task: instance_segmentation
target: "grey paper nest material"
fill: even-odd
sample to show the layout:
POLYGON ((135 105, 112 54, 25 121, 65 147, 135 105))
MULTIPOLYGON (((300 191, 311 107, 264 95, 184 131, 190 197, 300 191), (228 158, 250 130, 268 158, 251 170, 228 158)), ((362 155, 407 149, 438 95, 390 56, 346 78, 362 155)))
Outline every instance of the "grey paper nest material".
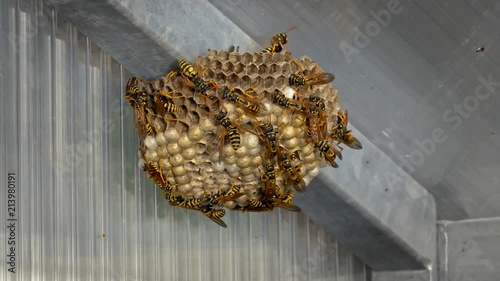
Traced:
POLYGON ((297 183, 301 178, 306 186, 326 163, 321 149, 325 149, 314 128, 324 128, 328 135, 328 146, 334 152, 334 139, 329 136, 338 129, 342 120, 337 113, 344 113, 338 103, 337 92, 330 83, 308 87, 291 86, 289 79, 292 74, 309 75, 322 72, 321 68, 308 58, 294 59, 289 51, 270 54, 228 52, 211 50, 193 64, 204 81, 214 81, 218 86, 209 86, 204 94, 196 91, 189 79, 180 74, 162 77, 154 81, 130 80, 128 89, 136 87, 136 96, 126 93, 136 114, 136 127, 141 137, 141 143, 139 147, 140 165, 160 187, 171 204, 202 211, 204 206, 210 205, 208 209, 226 208, 244 211, 268 211, 280 206, 287 207, 293 197, 293 188, 302 189, 297 183), (261 105, 258 111, 248 111, 245 103, 231 102, 229 98, 223 99, 224 92, 229 90, 249 104, 261 105), (272 153, 272 148, 261 125, 270 123, 276 135, 277 141, 274 149, 277 153, 272 153), (234 130, 225 128, 215 117, 221 109, 226 111, 234 130), (325 106, 324 110, 318 109, 308 97, 320 97, 325 106), (276 96, 285 97, 294 104, 302 106, 284 106, 276 96), (274 169, 276 179, 271 181, 265 171, 267 165, 274 169), (320 112, 317 118, 311 119, 308 112, 310 105, 320 112), (240 140, 237 148, 231 137, 235 132, 239 135, 240 140), (273 203, 265 198, 273 196, 273 203))

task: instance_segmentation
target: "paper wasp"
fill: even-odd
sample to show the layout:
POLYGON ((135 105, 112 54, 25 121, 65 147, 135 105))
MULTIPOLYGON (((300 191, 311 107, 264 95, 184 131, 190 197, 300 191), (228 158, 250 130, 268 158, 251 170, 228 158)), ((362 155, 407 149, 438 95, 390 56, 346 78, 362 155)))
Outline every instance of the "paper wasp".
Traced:
POLYGON ((208 204, 210 205, 202 206, 200 211, 206 216, 213 221, 222 227, 227 228, 227 227, 226 223, 222 220, 222 216, 223 218, 227 210, 223 209, 215 209, 214 210, 213 205, 208 204))
POLYGON ((314 131, 312 131, 310 135, 311 139, 314 143, 315 147, 321 152, 325 159, 332 167, 337 168, 338 168, 338 164, 335 161, 336 158, 342 159, 342 155, 340 151, 336 150, 332 145, 330 145, 328 140, 324 139, 324 135, 321 131, 319 135, 314 131))
POLYGON ((248 113, 255 114, 257 114, 263 106, 262 102, 259 101, 253 98, 250 98, 248 93, 253 91, 254 90, 250 90, 246 92, 244 96, 241 96, 236 93, 233 89, 231 89, 227 86, 225 86, 222 90, 222 99, 233 103, 239 106, 248 113))
MULTIPOLYGON (((158 114, 159 115, 163 117, 166 113, 173 113, 178 112, 181 110, 179 106, 175 105, 171 100, 171 99, 175 98, 162 91, 157 91, 154 97, 154 100, 158 114)), ((177 98, 179 97, 174 97, 177 98)))
POLYGON ((300 192, 304 191, 306 187, 306 186, 305 182, 300 174, 292 164, 290 159, 285 149, 281 147, 279 149, 278 158, 280 165, 287 174, 288 178, 288 180, 287 184, 291 184, 294 188, 296 190, 300 192))
POLYGON ((291 204, 291 202, 293 199, 295 192, 291 189, 282 194, 282 195, 278 197, 280 198, 274 199, 278 206, 279 207, 290 211, 299 212, 301 211, 301 208, 293 204, 291 204))
POLYGON ((168 180, 166 180, 158 164, 156 163, 146 163, 145 166, 148 176, 148 178, 152 179, 156 185, 163 189, 167 188, 167 187, 171 185, 169 184, 168 180))
POLYGON ((269 159, 273 159, 277 154, 278 150, 277 138, 277 134, 272 124, 270 123, 260 123, 260 125, 256 125, 255 127, 257 131, 260 138, 266 142, 268 157, 269 159))
MULTIPOLYGON (((179 59, 179 68, 178 73, 190 82, 194 86, 195 90, 201 92, 204 96, 210 84, 214 89, 220 87, 213 81, 206 82, 202 77, 203 75, 200 76, 196 70, 201 67, 198 65, 196 65, 196 69, 191 64, 187 62, 182 59, 179 59)), ((168 74, 168 77, 172 77, 175 73, 175 71, 168 74)))
POLYGON ((294 59, 293 61, 301 70, 303 74, 292 74, 289 78, 289 84, 292 86, 306 87, 318 85, 322 85, 330 83, 335 79, 335 75, 331 73, 325 73, 327 72, 319 73, 315 73, 317 68, 315 65, 312 70, 312 74, 306 75, 305 76, 306 70, 298 60, 294 59))
POLYGON ((218 201, 223 204, 227 202, 227 201, 234 200, 244 195, 244 193, 240 193, 241 185, 234 185, 234 184, 225 192, 224 192, 222 196, 218 198, 218 201))
POLYGON ((283 33, 279 33, 273 36, 271 40, 271 46, 266 48, 262 51, 261 50, 261 54, 266 53, 272 54, 273 53, 278 53, 282 51, 284 47, 284 45, 288 43, 288 38, 287 33, 297 28, 294 26, 287 31, 283 33))
POLYGON ((310 105, 310 103, 306 101, 291 100, 277 90, 276 91, 273 98, 273 103, 274 103, 282 107, 287 108, 305 115, 309 114, 308 113, 308 109, 310 105))
POLYGON ((337 124, 332 128, 332 132, 330 137, 335 140, 339 143, 344 143, 349 147, 355 149, 362 149, 362 145, 359 140, 354 137, 351 130, 347 130, 348 120, 348 115, 347 111, 344 112, 341 108, 336 116, 338 117, 337 124))
POLYGON ((230 143, 234 150, 238 150, 241 140, 241 138, 237 128, 231 120, 227 116, 227 111, 223 108, 222 108, 214 115, 214 119, 218 121, 221 125, 223 127, 223 131, 221 131, 222 147, 225 136, 226 130, 227 132, 230 143))
POLYGON ((289 84, 292 86, 297 86, 306 87, 310 86, 327 84, 333 81, 335 78, 334 74, 330 73, 318 73, 320 74, 315 74, 303 76, 298 74, 292 74, 289 78, 289 84))
POLYGON ((274 165, 266 161, 263 166, 263 170, 259 167, 260 172, 261 170, 261 180, 265 183, 264 190, 264 194, 274 193, 273 192, 276 188, 276 173, 274 165))

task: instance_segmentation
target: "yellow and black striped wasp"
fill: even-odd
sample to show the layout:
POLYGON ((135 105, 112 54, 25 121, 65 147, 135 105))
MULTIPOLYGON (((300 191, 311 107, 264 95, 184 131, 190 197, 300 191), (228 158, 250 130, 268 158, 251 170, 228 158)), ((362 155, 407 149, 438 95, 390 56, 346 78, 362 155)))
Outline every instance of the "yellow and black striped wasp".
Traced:
POLYGON ((334 74, 330 73, 320 73, 316 74, 308 75, 292 74, 289 78, 289 84, 292 86, 308 87, 309 86, 320 85, 327 84, 333 81, 335 78, 334 74))
POLYGON ((261 123, 259 124, 254 124, 260 138, 266 143, 267 149, 267 158, 270 159, 274 159, 274 158, 277 154, 278 150, 278 146, 277 135, 276 131, 271 123, 261 123))
POLYGON ((137 86, 137 81, 138 81, 136 77, 132 77, 128 82, 126 88, 125 100, 129 101, 130 106, 133 108, 136 122, 134 126, 137 131, 142 139, 149 135, 154 136, 157 134, 152 121, 151 118, 155 116, 156 114, 153 109, 149 106, 150 98, 148 94, 142 89, 137 86))
POLYGON ((317 66, 315 65, 312 70, 311 73, 306 75, 306 70, 298 60, 294 59, 293 58, 293 62, 301 69, 302 74, 292 74, 289 78, 289 83, 291 86, 306 87, 310 87, 318 85, 322 85, 330 83, 335 80, 335 75, 332 73, 323 72, 321 73, 316 73, 317 66))
POLYGON ((220 194, 222 194, 218 199, 218 201, 222 204, 223 204, 229 201, 234 200, 244 195, 246 193, 240 192, 240 191, 242 187, 241 185, 235 185, 233 182, 233 185, 226 191, 222 193, 220 194))
POLYGON ((311 103, 307 102, 308 101, 296 100, 292 100, 288 98, 282 93, 277 90, 276 90, 274 95, 273 98, 273 103, 274 103, 284 108, 286 108, 302 114, 307 116, 308 114, 308 110, 310 107, 311 103))
POLYGON ((281 52, 284 48, 284 45, 288 43, 288 38, 287 33, 297 28, 294 26, 287 31, 283 33, 279 33, 273 36, 271 40, 271 46, 266 48, 262 51, 261 50, 261 54, 266 53, 272 54, 273 53, 277 53, 281 52))
POLYGON ((280 147, 279 150, 278 157, 279 163, 282 169, 286 172, 288 179, 287 184, 291 184, 294 188, 296 190, 300 192, 304 191, 306 187, 305 181, 304 180, 300 174, 292 164, 291 160, 286 151, 283 147, 280 147))
POLYGON ((182 59, 179 59, 179 69, 175 71, 176 70, 172 71, 166 76, 170 79, 176 75, 179 74, 187 80, 189 85, 193 85, 195 90, 201 93, 205 98, 206 92, 210 86, 214 88, 219 88, 218 84, 214 81, 210 81, 206 82, 203 78, 203 74, 198 74, 198 70, 202 68, 197 64, 195 68, 189 63, 182 59))
POLYGON ((167 179, 164 176, 161 170, 161 169, 157 163, 152 162, 150 163, 146 163, 145 165, 145 169, 148 175, 148 178, 152 179, 157 186, 162 189, 163 189, 167 188, 171 186, 167 179))
POLYGON ((154 103, 155 101, 156 108, 158 115, 163 117, 166 113, 173 113, 181 111, 180 107, 173 103, 172 100, 174 97, 162 91, 156 91, 154 98, 154 103))
POLYGON ((264 106, 262 102, 250 97, 249 93, 254 91, 251 89, 246 92, 244 96, 239 95, 232 89, 227 86, 222 88, 222 99, 230 102, 235 104, 241 108, 248 113, 254 115, 259 113, 260 109, 264 106))
POLYGON ((342 159, 342 155, 341 152, 334 148, 333 145, 330 145, 329 140, 325 139, 324 135, 322 131, 318 132, 321 133, 318 135, 316 131, 311 130, 310 137, 316 148, 321 152, 325 159, 332 167, 337 168, 338 168, 338 164, 335 161, 336 158, 342 159))
POLYGON ((295 192, 291 189, 282 193, 278 198, 274 199, 275 204, 279 207, 287 210, 297 212, 301 212, 301 208, 291 203, 293 199, 295 192))
POLYGON ((263 169, 262 170, 259 166, 259 169, 261 173, 261 179, 264 183, 264 190, 263 194, 267 194, 271 193, 273 194, 277 187, 276 182, 276 172, 274 164, 271 163, 266 161, 263 165, 263 169))
POLYGON ((300 212, 301 208, 291 203, 293 198, 294 194, 293 190, 289 190, 289 191, 278 194, 267 193, 263 194, 260 200, 254 199, 248 200, 248 205, 243 207, 237 206, 234 210, 242 211, 255 212, 268 212, 273 210, 278 207, 291 211, 296 212, 300 212))
POLYGON ((214 115, 214 119, 220 123, 223 128, 221 132, 221 134, 220 138, 222 139, 222 143, 221 148, 223 147, 223 144, 226 132, 227 132, 229 140, 230 143, 234 150, 238 150, 241 140, 241 138, 237 128, 231 120, 227 116, 227 112, 222 106, 221 109, 214 115))
POLYGON ((347 111, 344 112, 341 108, 337 115, 337 124, 331 129, 332 131, 330 137, 335 140, 339 143, 344 143, 349 147, 355 149, 362 149, 362 145, 360 141, 352 135, 352 130, 347 130, 348 120, 348 115, 347 111))
POLYGON ((227 224, 222 220, 222 216, 223 218, 227 210, 223 209, 217 209, 213 207, 215 206, 211 204, 207 204, 207 205, 202 206, 200 210, 204 215, 222 227, 227 228, 227 224))

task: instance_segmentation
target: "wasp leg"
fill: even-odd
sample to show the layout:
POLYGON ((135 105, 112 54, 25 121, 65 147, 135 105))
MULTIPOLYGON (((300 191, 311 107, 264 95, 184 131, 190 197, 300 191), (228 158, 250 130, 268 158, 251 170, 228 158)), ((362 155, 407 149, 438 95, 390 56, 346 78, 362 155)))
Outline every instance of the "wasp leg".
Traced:
POLYGON ((166 76, 166 77, 168 81, 172 81, 174 77, 177 77, 175 76, 179 75, 179 69, 175 70, 173 70, 169 72, 166 76))
POLYGON ((152 80, 148 80, 137 77, 135 77, 135 79, 143 83, 151 83, 155 81, 152 80))
POLYGON ((292 59, 292 62, 296 64, 301 70, 304 75, 305 75, 306 71, 306 70, 302 64, 296 59, 292 59))
POLYGON ((170 94, 175 92, 173 91, 167 92, 159 90, 160 95, 170 99, 180 98, 185 97, 182 94, 178 96, 174 96, 170 94))

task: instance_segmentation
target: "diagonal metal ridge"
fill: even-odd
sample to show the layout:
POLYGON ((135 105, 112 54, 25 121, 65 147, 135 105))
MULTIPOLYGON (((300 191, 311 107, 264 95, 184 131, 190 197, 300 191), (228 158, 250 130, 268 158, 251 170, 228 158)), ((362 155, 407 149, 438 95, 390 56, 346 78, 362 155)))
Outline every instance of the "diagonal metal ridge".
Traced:
POLYGON ((46 4, 57 10, 58 14, 66 18, 99 46, 109 52, 120 63, 135 75, 147 79, 151 79, 164 75, 175 66, 179 57, 189 60, 193 60, 200 54, 206 53, 208 45, 213 49, 226 49, 232 45, 245 47, 251 53, 262 48, 212 5, 207 1, 188 0, 184 1, 146 1, 104 0, 45 0, 46 4))

